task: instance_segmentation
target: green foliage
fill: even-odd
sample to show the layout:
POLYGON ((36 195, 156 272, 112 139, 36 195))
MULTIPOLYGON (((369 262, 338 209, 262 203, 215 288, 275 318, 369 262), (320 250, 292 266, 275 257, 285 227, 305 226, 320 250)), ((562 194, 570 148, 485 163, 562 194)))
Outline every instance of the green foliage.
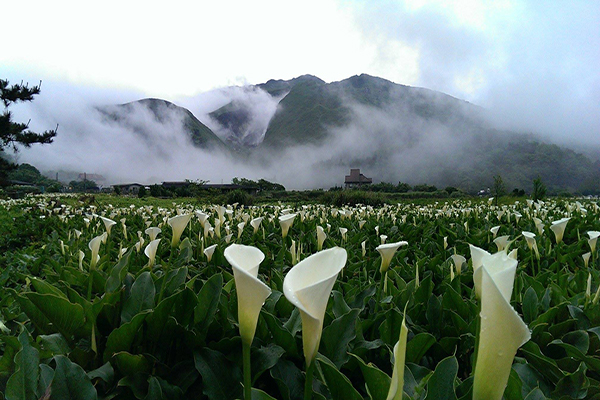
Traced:
POLYGON ((537 176, 533 181, 532 199, 535 201, 543 200, 545 198, 546 194, 546 187, 542 180, 540 176, 537 176))
POLYGON ((147 196, 147 191, 144 186, 141 186, 138 191, 138 196, 139 198, 143 198, 147 196))
POLYGON ((253 200, 251 195, 244 191, 239 189, 229 192, 226 196, 226 204, 236 204, 243 206, 248 206, 252 205, 253 200))
POLYGON ((494 203, 497 207, 500 198, 506 194, 506 190, 504 182, 501 176, 497 175, 493 178, 494 180, 492 188, 492 195, 494 198, 494 203))
POLYGON ((84 180, 78 181, 74 180, 70 182, 69 183, 69 189, 74 192, 86 192, 97 191, 98 189, 97 183, 91 180, 84 180))
MULTIPOLYGON (((343 246, 348 252, 347 264, 335 283, 325 314, 313 385, 316 399, 386 399, 393 367, 390 354, 398 338, 405 308, 408 337, 404 375, 404 399, 470 399, 480 302, 474 294, 472 268, 466 266, 451 279, 451 254, 469 255, 469 243, 495 253, 489 230, 496 224, 511 238, 519 261, 511 304, 531 329, 532 339, 518 350, 504 395, 504 399, 573 398, 593 400, 600 395, 600 313, 593 299, 600 282, 598 256, 591 259, 587 270, 580 256, 590 250, 585 231, 600 230, 600 210, 589 201, 548 200, 543 208, 545 229, 569 209, 571 217, 561 245, 556 245, 549 231, 536 238, 540 254, 539 262, 520 235, 536 229, 532 217, 536 210, 525 203, 507 204, 503 214, 484 200, 437 201, 368 206, 273 203, 232 210, 225 224, 233 228, 251 214, 265 217, 257 235, 247 224, 236 243, 259 247, 265 255, 258 275, 273 291, 262 308, 251 350, 253 399, 296 399, 302 396, 305 377, 300 313, 284 298, 282 282, 290 267, 289 238, 296 241, 302 259, 316 251, 316 225, 327 228, 326 249, 342 243, 340 228, 348 229, 343 246), (374 249, 382 242, 374 227, 392 243, 405 239, 410 244, 399 249, 388 270, 385 293, 379 283, 380 254, 374 249), (286 240, 282 239, 277 216, 285 207, 298 214, 286 240), (592 277, 591 297, 585 297, 588 275, 592 277), (367 242, 362 256, 361 242, 367 242)), ((157 226, 178 211, 209 213, 211 225, 217 215, 213 207, 169 199, 102 197, 93 206, 78 202, 76 197, 41 197, 0 203, 0 263, 7 266, 0 273, 0 391, 6 398, 96 398, 241 399, 241 344, 237 321, 238 303, 236 283, 222 252, 228 245, 224 236, 206 234, 197 218, 192 218, 177 249, 169 246, 171 230, 164 224, 155 266, 149 267, 147 257, 135 245, 147 225, 157 226), (83 220, 93 214, 126 218, 127 234, 118 222, 101 246, 97 268, 89 269, 89 241, 105 231, 100 219, 83 220), (201 250, 214 243, 218 246, 210 263, 201 250), (86 255, 80 269, 78 257, 80 249, 86 255), (19 236, 24 232, 35 236, 29 239, 19 236), (14 221, 19 228, 8 229, 14 221)), ((356 196, 381 196, 390 194, 361 191, 356 196)), ((356 194, 352 191, 332 191, 323 195, 356 194)))

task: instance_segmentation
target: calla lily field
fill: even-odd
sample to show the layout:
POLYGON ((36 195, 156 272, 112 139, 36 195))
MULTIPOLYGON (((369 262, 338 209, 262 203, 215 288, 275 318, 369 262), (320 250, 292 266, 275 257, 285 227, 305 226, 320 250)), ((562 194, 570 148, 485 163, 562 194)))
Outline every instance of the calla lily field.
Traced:
POLYGON ((361 400, 483 400, 600 399, 600 264, 597 242, 600 232, 600 207, 594 199, 558 199, 499 202, 477 199, 337 207, 318 204, 278 203, 250 206, 206 204, 194 199, 139 199, 100 195, 92 203, 67 195, 41 195, 0 202, 0 400, 68 399, 361 400))

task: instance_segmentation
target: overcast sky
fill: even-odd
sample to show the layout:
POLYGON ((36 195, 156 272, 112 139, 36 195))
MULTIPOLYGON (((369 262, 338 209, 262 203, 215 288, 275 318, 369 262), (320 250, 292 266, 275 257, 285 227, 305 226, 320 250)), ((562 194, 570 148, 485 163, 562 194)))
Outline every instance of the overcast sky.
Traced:
MULTIPOLYGON (((494 110, 502 121, 521 129, 540 131, 562 142, 600 141, 600 4, 596 1, 437 0, 377 1, 368 0, 238 1, 177 1, 161 2, 110 0, 100 2, 78 1, 37 1, 21 0, 4 2, 2 6, 4 37, 0 54, 0 76, 15 81, 25 80, 50 82, 54 88, 82 87, 88 93, 97 90, 105 99, 112 90, 116 98, 159 97, 175 101, 223 86, 265 82, 269 79, 287 79, 304 74, 313 74, 329 82, 366 72, 398 83, 438 90, 494 110)), ((43 92, 41 96, 56 96, 56 91, 43 92)))

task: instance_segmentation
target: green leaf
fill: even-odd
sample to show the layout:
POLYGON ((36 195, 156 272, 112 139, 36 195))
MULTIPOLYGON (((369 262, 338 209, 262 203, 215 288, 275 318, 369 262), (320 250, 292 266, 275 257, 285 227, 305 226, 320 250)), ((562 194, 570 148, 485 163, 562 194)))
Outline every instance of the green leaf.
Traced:
POLYGON ((349 343, 356 337, 356 323, 360 310, 356 309, 352 309, 345 314, 335 320, 323 330, 321 343, 322 345, 322 353, 330 359, 335 364, 338 369, 342 367, 348 360, 349 356, 347 352, 349 343))
POLYGON ((122 351, 129 351, 131 345, 140 327, 151 311, 147 310, 137 315, 129 322, 122 325, 118 328, 112 331, 108 337, 104 354, 104 362, 108 362, 112 358, 113 354, 122 351))
POLYGON ((111 384, 114 378, 114 370, 110 362, 106 362, 105 364, 98 368, 87 373, 88 377, 93 381, 95 379, 100 379, 106 383, 111 384))
POLYGON ((379 369, 372 363, 367 364, 359 357, 353 354, 351 354, 358 362, 369 394, 372 400, 386 400, 391 382, 391 378, 384 372, 379 369))
POLYGON ((342 374, 332 362, 322 355, 318 354, 316 358, 319 362, 323 376, 323 378, 326 383, 333 400, 363 400, 362 396, 359 393, 352 385, 350 381, 346 376, 342 374))
POLYGON ((458 361, 454 356, 450 356, 439 362, 434 371, 432 376, 429 379, 427 386, 427 395, 425 400, 456 400, 456 396, 454 390, 454 382, 455 382, 458 370, 458 361))
POLYGON ((343 294, 336 290, 333 290, 332 293, 333 296, 332 309, 335 317, 338 318, 350 311, 350 307, 349 307, 344 299, 343 294))
POLYGON ((522 308, 524 320, 526 323, 530 323, 536 319, 538 315, 538 299, 537 295, 535 291, 531 286, 526 291, 523 299, 522 308))
POLYGON ((546 396, 543 393, 539 388, 535 388, 526 396, 524 400, 547 400, 546 396))
POLYGON ((134 355, 124 351, 113 354, 113 358, 120 373, 125 376, 132 376, 141 373, 149 373, 152 367, 152 363, 143 355, 134 355))
POLYGON ((67 342, 64 338, 60 333, 56 333, 49 335, 41 335, 37 337, 37 341, 40 345, 42 350, 47 352, 51 355, 45 358, 50 358, 56 355, 67 355, 71 350, 67 342))
POLYGON ((194 323, 202 334, 205 335, 209 325, 211 324, 218 307, 221 295, 223 283, 223 278, 221 274, 215 274, 204 283, 198 294, 198 303, 194 312, 194 323))
POLYGON ((110 271, 108 279, 106 280, 105 291, 108 292, 114 292, 118 290, 121 286, 124 279, 128 271, 128 265, 129 259, 133 251, 133 247, 123 255, 117 264, 112 267, 110 271))
POLYGON ((146 271, 139 275, 132 286, 129 298, 125 302, 121 314, 121 323, 129 322, 134 316, 145 310, 152 309, 155 303, 155 286, 151 276, 150 272, 146 271))
POLYGON ((276 317, 262 309, 261 315, 264 319, 267 325, 275 343, 280 346, 289 354, 294 357, 299 355, 297 344, 295 339, 292 335, 280 322, 276 317))
POLYGON ((406 362, 418 363, 428 350, 432 346, 437 342, 434 336, 426 332, 422 332, 414 336, 411 340, 407 342, 406 358, 406 362))
POLYGON ((282 400, 293 400, 302 399, 302 394, 304 391, 304 378, 302 372, 295 364, 282 358, 270 371, 270 374, 277 384, 282 400))
POLYGON ((20 351, 15 355, 15 371, 8 380, 6 388, 6 400, 35 400, 39 399, 38 386, 40 375, 40 369, 39 367, 40 359, 38 350, 32 346, 29 341, 29 336, 25 328, 18 338, 19 342, 22 346, 20 351))
POLYGON ((56 367, 53 379, 51 385, 51 395, 50 400, 92 400, 97 399, 97 392, 91 381, 83 369, 78 365, 71 362, 66 356, 55 356, 56 367))
POLYGON ((253 376, 252 382, 254 383, 260 376, 264 372, 268 370, 274 366, 285 352, 284 348, 271 343, 267 346, 258 349, 252 353, 251 364, 251 369, 253 376))
POLYGON ((251 392, 251 396, 252 400, 277 400, 273 397, 272 397, 263 391, 260 390, 252 387, 251 392))
POLYGON ((587 368, 585 363, 581 363, 576 371, 563 377, 558 383, 555 390, 552 395, 557 397, 568 396, 573 399, 583 399, 586 397, 590 383, 586 375, 587 368))
POLYGON ((149 315, 146 320, 147 324, 146 337, 151 343, 156 343, 158 342, 169 317, 176 301, 181 292, 180 292, 162 300, 149 315))
POLYGON ((39 309, 65 338, 70 338, 76 330, 85 324, 85 317, 82 305, 72 303, 64 297, 62 297, 52 294, 26 293, 27 298, 39 309))
POLYGON ((51 284, 38 278, 34 277, 31 281, 32 286, 34 287, 37 293, 44 294, 53 294, 57 296, 66 298, 67 296, 60 290, 51 284))
POLYGON ((163 395, 161 387, 159 382, 157 378, 153 376, 152 375, 149 379, 148 384, 148 391, 146 397, 143 399, 148 400, 161 400, 163 399, 163 395))
POLYGON ((195 366, 202 378, 203 383, 202 387, 202 391, 209 399, 232 400, 240 397, 242 393, 241 378, 241 373, 239 368, 234 366, 223 354, 204 347, 203 349, 194 352, 194 358, 195 366))

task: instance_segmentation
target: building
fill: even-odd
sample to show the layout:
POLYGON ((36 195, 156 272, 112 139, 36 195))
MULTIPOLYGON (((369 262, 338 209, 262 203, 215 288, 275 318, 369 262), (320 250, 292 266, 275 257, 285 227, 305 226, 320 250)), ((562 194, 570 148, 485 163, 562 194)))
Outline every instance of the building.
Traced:
POLYGON ((365 177, 361 172, 360 174, 360 169, 350 169, 350 175, 345 175, 345 187, 348 188, 361 187, 359 186, 367 185, 372 183, 372 179, 365 177))
POLYGON ((136 183, 131 183, 129 184, 125 184, 113 185, 113 189, 117 190, 117 187, 120 192, 120 193, 124 195, 129 194, 137 195, 140 189, 141 188, 146 186, 136 183))

